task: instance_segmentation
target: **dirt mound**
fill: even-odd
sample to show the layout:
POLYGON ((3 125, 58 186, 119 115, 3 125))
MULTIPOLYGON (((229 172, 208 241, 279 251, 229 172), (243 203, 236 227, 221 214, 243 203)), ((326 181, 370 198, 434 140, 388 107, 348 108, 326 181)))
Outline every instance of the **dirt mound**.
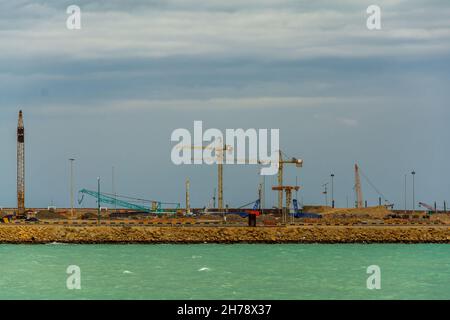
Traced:
POLYGON ((331 208, 328 210, 321 213, 326 216, 339 217, 359 217, 363 216, 367 217, 382 218, 393 213, 384 206, 375 206, 377 207, 359 208, 337 208, 333 209, 331 208))
POLYGON ((37 219, 67 219, 64 215, 57 213, 53 211, 46 210, 42 210, 37 213, 36 216, 37 219))
POLYGON ((81 215, 81 217, 82 220, 94 220, 98 218, 98 214, 96 213, 91 212, 87 212, 81 215))
POLYGON ((323 213, 328 211, 333 210, 333 208, 328 206, 304 206, 303 208, 303 212, 308 213, 323 213))

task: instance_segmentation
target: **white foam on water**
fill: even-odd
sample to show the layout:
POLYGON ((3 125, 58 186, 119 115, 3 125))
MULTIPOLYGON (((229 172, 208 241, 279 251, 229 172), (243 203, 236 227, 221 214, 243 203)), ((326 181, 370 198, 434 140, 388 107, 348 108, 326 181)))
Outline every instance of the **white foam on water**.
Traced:
POLYGON ((210 271, 211 269, 206 267, 202 267, 204 268, 201 268, 198 270, 199 272, 204 271, 210 271))

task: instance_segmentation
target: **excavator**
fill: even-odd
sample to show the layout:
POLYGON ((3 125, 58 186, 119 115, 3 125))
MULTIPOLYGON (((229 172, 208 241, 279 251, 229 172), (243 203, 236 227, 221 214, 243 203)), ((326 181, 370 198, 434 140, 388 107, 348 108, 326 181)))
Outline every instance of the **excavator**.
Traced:
POLYGON ((427 214, 430 215, 434 213, 437 213, 437 209, 432 206, 422 202, 419 202, 419 206, 426 208, 428 210, 427 214))

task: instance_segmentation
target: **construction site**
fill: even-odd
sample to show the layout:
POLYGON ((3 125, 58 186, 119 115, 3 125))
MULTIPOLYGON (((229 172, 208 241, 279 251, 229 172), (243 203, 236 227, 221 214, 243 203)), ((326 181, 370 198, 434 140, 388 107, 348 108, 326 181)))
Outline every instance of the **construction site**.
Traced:
MULTIPOLYGON (((17 208, 0 208, 0 242, 65 242, 231 242, 450 242, 450 217, 445 201, 443 208, 419 202, 420 209, 406 210, 394 210, 394 205, 387 200, 361 171, 358 165, 354 164, 354 184, 355 200, 354 205, 343 208, 336 208, 333 192, 328 206, 328 183, 323 185, 327 204, 323 206, 300 204, 298 198, 299 185, 284 185, 285 166, 303 167, 303 160, 295 157, 288 158, 280 149, 276 184, 270 189, 277 194, 277 206, 272 208, 264 207, 263 185, 259 186, 257 199, 238 208, 231 208, 224 204, 224 159, 217 160, 217 205, 215 194, 211 206, 193 209, 190 204, 190 180, 185 181, 185 196, 184 203, 160 201, 101 192, 99 179, 97 190, 82 189, 78 191, 78 207, 75 206, 75 191, 71 189, 71 203, 69 208, 58 208, 51 206, 44 208, 26 208, 25 167, 25 136, 24 115, 20 110, 17 129, 17 208), (363 197, 361 174, 380 195, 377 206, 369 206, 363 197), (82 208, 85 198, 90 198, 98 205, 94 208, 82 208)), ((225 145, 216 152, 217 157, 222 157, 229 146, 225 145)))

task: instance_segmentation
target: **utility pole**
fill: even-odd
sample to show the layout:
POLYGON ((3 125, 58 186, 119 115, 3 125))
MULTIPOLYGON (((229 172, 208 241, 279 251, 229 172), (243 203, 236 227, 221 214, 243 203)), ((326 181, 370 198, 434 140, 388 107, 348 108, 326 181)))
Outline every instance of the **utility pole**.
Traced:
POLYGON ((190 213, 190 181, 188 177, 186 180, 186 214, 189 215, 190 213))
POLYGON ((117 196, 115 184, 115 168, 116 167, 112 166, 112 193, 114 196, 114 210, 116 213, 117 209, 117 196))
POLYGON ((74 217, 74 173, 73 166, 75 159, 73 158, 71 158, 69 159, 70 163, 70 197, 71 215, 72 220, 74 217))
POLYGON ((332 208, 335 208, 334 192, 334 176, 335 176, 332 172, 331 177, 331 190, 332 204, 332 208))
POLYGON ((23 114, 20 109, 19 114, 17 133, 17 216, 23 217, 25 213, 25 145, 25 132, 23 118, 23 114))
POLYGON ((97 196, 98 208, 98 215, 97 219, 98 225, 100 222, 101 207, 100 198, 100 177, 97 178, 98 186, 98 192, 97 196))
POLYGON ((414 171, 412 171, 411 174, 412 174, 413 182, 413 213, 415 213, 415 176, 416 172, 414 171))

